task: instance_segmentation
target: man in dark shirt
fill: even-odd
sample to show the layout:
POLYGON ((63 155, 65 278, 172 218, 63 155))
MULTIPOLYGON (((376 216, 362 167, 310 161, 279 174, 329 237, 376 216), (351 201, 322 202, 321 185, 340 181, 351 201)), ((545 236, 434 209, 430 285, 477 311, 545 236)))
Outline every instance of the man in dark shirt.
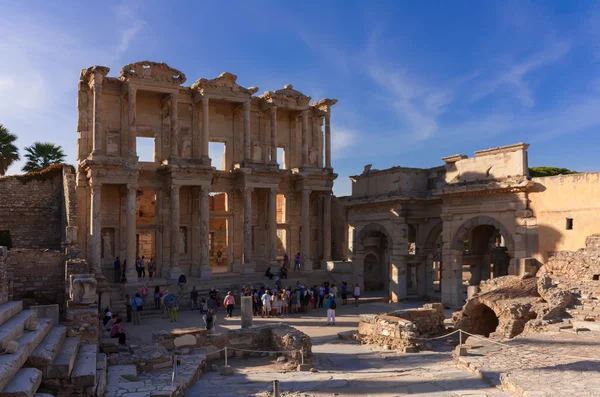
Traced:
POLYGON ((120 258, 117 256, 114 262, 114 283, 118 283, 120 282, 121 274, 121 267, 120 258))

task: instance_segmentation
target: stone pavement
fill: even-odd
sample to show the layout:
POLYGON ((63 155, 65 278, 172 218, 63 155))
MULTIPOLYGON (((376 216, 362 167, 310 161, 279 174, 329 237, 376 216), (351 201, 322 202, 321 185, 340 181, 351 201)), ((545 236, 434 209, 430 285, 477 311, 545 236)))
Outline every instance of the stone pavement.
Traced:
MULTIPOLYGON (((456 357, 459 363, 475 373, 480 374, 492 383, 523 396, 532 397, 575 396, 579 397, 590 396, 600 396, 600 332, 585 332, 575 333, 554 331, 517 337, 505 343, 510 347, 488 344, 470 349, 468 356, 456 357)), ((468 341, 469 344, 483 345, 476 341, 468 341)))

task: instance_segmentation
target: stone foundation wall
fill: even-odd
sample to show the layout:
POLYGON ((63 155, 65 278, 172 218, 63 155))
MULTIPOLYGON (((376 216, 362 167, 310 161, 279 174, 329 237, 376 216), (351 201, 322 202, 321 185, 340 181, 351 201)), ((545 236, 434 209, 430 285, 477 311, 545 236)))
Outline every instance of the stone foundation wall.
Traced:
POLYGON ((425 335, 429 336, 433 336, 441 334, 445 331, 444 321, 445 317, 443 311, 443 305, 440 303, 433 303, 431 304, 425 304, 422 308, 399 310, 388 313, 389 316, 399 317, 414 323, 417 327, 418 331, 421 336, 425 335))
POLYGON ((12 280, 13 284, 13 300, 23 300, 24 306, 54 304, 64 305, 65 301, 64 276, 64 255, 59 251, 35 249, 17 249, 13 248, 8 253, 7 263, 9 276, 12 280))
POLYGON ((410 321, 397 317, 384 314, 380 315, 361 315, 358 330, 360 340, 364 343, 370 343, 388 347, 394 349, 406 347, 415 347, 419 333, 416 325, 410 321))
POLYGON ((9 291, 8 270, 7 258, 8 252, 6 247, 0 245, 0 293, 7 296, 9 291))
POLYGON ((565 279, 600 280, 600 234, 588 236, 586 242, 586 248, 575 251, 562 251, 550 253, 547 263, 540 268, 537 274, 538 277, 543 274, 547 274, 554 278, 565 279))
POLYGON ((97 304, 83 305, 78 305, 71 301, 69 301, 67 307, 66 314, 67 336, 81 336, 82 343, 98 343, 99 337, 99 320, 97 304))
POLYGON ((69 166, 59 164, 48 168, 39 172, 22 175, 0 177, 0 230, 10 232, 12 247, 36 249, 61 249, 61 240, 64 235, 64 220, 65 216, 63 186, 63 168, 69 168, 69 166))
POLYGON ((312 356, 312 343, 309 336, 288 325, 276 324, 237 330, 232 330, 221 334, 209 335, 205 329, 197 328, 178 329, 170 331, 162 330, 153 332, 153 341, 170 351, 181 348, 201 348, 205 350, 209 359, 224 357, 224 352, 217 352, 226 347, 231 349, 228 353, 243 356, 251 356, 252 352, 243 352, 235 349, 270 351, 289 351, 288 359, 298 362, 302 360, 299 352, 291 353, 303 349, 305 359, 312 356))

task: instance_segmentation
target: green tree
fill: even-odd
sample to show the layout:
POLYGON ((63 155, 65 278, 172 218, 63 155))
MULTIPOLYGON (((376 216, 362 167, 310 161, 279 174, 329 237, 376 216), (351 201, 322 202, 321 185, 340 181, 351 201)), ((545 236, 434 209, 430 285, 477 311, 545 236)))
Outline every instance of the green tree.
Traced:
POLYGON ((62 163, 66 157, 61 146, 58 146, 52 143, 47 143, 35 142, 30 146, 25 148, 25 157, 27 160, 25 166, 21 169, 25 172, 32 172, 41 170, 51 165, 58 163, 62 163))
POLYGON ((0 176, 6 175, 5 174, 12 163, 19 160, 20 158, 18 151, 18 149, 14 144, 18 136, 10 133, 8 129, 0 123, 0 176))
POLYGON ((560 175, 573 174, 578 172, 564 168, 551 167, 545 166, 541 167, 533 167, 529 168, 529 173, 531 177, 544 177, 551 176, 560 175))

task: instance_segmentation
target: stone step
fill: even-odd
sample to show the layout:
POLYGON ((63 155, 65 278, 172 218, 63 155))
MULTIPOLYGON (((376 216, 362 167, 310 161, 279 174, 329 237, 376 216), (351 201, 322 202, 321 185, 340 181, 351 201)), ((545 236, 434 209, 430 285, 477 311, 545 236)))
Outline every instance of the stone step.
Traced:
POLYGON ((31 322, 31 321, 36 319, 36 315, 33 311, 29 310, 25 310, 20 312, 14 316, 6 322, 0 326, 0 347, 3 351, 9 342, 18 338, 22 335, 25 329, 31 322))
POLYGON ((98 346, 95 344, 85 344, 80 347, 71 375, 71 383, 76 387, 88 387, 96 385, 96 378, 97 356, 98 346))
POLYGON ((66 336, 67 329, 63 326, 58 326, 51 329, 49 333, 29 357, 27 361, 28 364, 42 371, 44 376, 47 376, 47 370, 49 366, 55 359, 66 336))
POLYGON ((5 303, 0 306, 0 325, 4 324, 7 321, 23 310, 23 301, 10 301, 5 303))
POLYGON ((81 340, 79 336, 69 337, 65 339, 58 353, 53 362, 49 365, 47 377, 49 378, 68 379, 70 375, 77 356, 81 340))
POLYGON ((36 331, 28 331, 16 341, 20 344, 17 350, 14 354, 4 354, 0 355, 0 391, 4 388, 26 362, 28 357, 42 341, 49 331, 52 325, 51 319, 44 319, 40 324, 36 331))
POLYGON ((32 368, 21 368, 16 374, 0 394, 0 397, 34 397, 34 396, 42 381, 42 373, 38 369, 32 368))
POLYGON ((133 382, 137 380, 137 369, 135 365, 115 365, 113 366, 108 366, 107 371, 108 380, 107 384, 109 385, 119 383, 133 382))
POLYGON ((19 348, 23 348, 26 349, 27 355, 29 357, 42 342, 48 334, 52 328, 52 319, 39 319, 39 325, 37 330, 29 331, 26 330, 22 336, 17 340, 19 344, 19 348))
POLYGON ((102 353, 97 353, 96 372, 96 385, 92 386, 87 389, 88 396, 104 396, 106 391, 107 381, 107 358, 106 354, 102 353))

